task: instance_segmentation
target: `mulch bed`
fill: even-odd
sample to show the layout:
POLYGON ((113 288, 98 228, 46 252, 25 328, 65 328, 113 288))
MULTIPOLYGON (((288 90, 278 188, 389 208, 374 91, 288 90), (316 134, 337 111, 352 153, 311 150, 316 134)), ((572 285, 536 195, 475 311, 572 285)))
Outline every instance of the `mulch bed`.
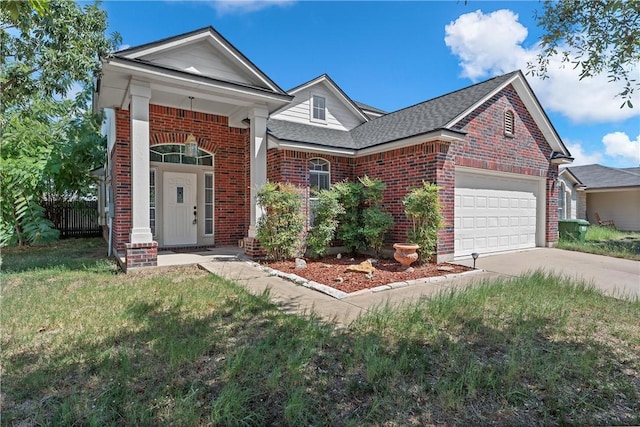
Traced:
POLYGON ((450 263, 413 265, 413 271, 402 271, 399 263, 392 259, 379 259, 374 265, 376 270, 370 279, 363 273, 346 271, 349 265, 358 264, 370 258, 360 257, 352 258, 344 255, 340 260, 333 255, 318 259, 305 259, 308 266, 304 269, 296 269, 294 260, 276 262, 272 261, 264 261, 262 264, 285 273, 291 273, 309 280, 326 285, 338 290, 349 293, 364 289, 372 288, 391 283, 465 272, 473 268, 450 263))

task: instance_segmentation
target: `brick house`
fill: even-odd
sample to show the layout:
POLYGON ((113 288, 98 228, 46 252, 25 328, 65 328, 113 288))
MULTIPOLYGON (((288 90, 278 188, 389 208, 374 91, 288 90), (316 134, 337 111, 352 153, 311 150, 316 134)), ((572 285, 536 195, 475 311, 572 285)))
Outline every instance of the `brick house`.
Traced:
POLYGON ((156 265, 158 247, 244 245, 250 256, 256 251, 255 226, 262 212, 255 202, 255 191, 268 180, 292 182, 306 189, 308 204, 310 187, 327 188, 333 183, 366 175, 387 183, 384 206, 397 220, 388 242, 405 241, 407 225, 400 202, 408 190, 428 180, 440 186, 446 224, 440 235, 436 254, 440 262, 475 252, 486 253, 553 245, 557 239, 557 165, 571 161, 570 155, 520 71, 509 73, 398 111, 388 113, 353 100, 326 74, 285 92, 213 28, 207 28, 117 52, 103 60, 103 73, 95 88, 94 109, 105 111, 105 132, 108 143, 107 176, 110 245, 125 256, 127 268, 156 265))

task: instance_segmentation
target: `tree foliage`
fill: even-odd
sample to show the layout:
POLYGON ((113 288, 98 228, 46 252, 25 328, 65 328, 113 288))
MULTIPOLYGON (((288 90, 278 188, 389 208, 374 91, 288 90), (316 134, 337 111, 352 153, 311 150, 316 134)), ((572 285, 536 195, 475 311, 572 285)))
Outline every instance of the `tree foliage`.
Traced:
POLYGON ((39 203, 44 198, 69 198, 85 194, 91 183, 89 171, 102 163, 104 156, 104 142, 100 135, 99 118, 86 111, 93 82, 100 68, 99 55, 104 55, 115 47, 118 37, 106 38, 106 14, 95 5, 79 6, 77 2, 67 1, 30 0, 26 2, 0 1, 0 37, 2 61, 0 65, 0 84, 2 92, 0 107, 0 225, 0 245, 34 243, 50 240, 58 237, 50 221, 45 219, 39 203), (72 85, 85 88, 70 100, 72 85))
POLYGON ((618 95, 624 100, 624 105, 632 108, 631 98, 638 85, 637 76, 632 74, 640 62, 640 1, 630 0, 545 0, 541 12, 536 11, 537 24, 544 32, 541 38, 542 52, 538 55, 537 62, 528 64, 529 73, 546 77, 551 58, 560 54, 563 62, 570 63, 580 71, 579 79, 588 78, 605 72, 611 82, 622 80, 626 86, 618 95))
POLYGON ((290 184, 268 182, 258 190, 256 198, 258 203, 266 212, 261 216, 257 225, 257 238, 261 246, 266 252, 268 258, 272 259, 281 260, 294 257, 301 252, 302 238, 302 233, 304 229, 305 218, 302 212, 301 190, 290 184))
POLYGON ((119 35, 115 34, 110 38, 104 36, 107 26, 106 13, 95 4, 81 7, 74 1, 55 0, 48 2, 37 1, 27 2, 0 1, 0 38, 2 61, 0 72, 0 86, 2 93, 2 111, 19 106, 23 107, 37 96, 49 98, 55 95, 60 99, 66 96, 74 83, 78 82, 82 85, 89 85, 100 72, 100 58, 112 51, 119 40, 119 35))

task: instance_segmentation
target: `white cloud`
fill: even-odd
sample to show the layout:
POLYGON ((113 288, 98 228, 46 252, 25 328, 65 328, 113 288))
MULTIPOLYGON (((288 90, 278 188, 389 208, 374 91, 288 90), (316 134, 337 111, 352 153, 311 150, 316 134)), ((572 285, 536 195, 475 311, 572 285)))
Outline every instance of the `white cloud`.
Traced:
MULTIPOLYGON (((486 14, 479 10, 474 12, 462 15, 445 27, 445 43, 455 55, 459 57, 463 75, 475 81, 479 79, 497 75, 517 69, 526 70, 528 62, 535 62, 537 54, 540 50, 538 45, 527 48, 522 45, 527 35, 527 29, 518 22, 518 15, 509 10, 505 9, 486 14)), ((636 94, 633 101, 635 108, 619 108, 623 101, 613 95, 622 90, 622 82, 610 83, 605 75, 579 80, 579 72, 570 65, 564 66, 559 58, 553 58, 548 67, 548 78, 543 80, 536 77, 527 77, 545 108, 558 112, 575 122, 587 123, 621 121, 640 115, 640 92, 636 94)), ((640 70, 637 66, 630 75, 636 75, 640 70)))
POLYGON ((602 163, 603 159, 603 156, 601 152, 586 152, 583 145, 580 141, 571 141, 565 139, 563 142, 571 154, 574 160, 569 166, 575 166, 602 163))
POLYGON ((636 165, 640 164, 640 133, 635 140, 631 140, 627 134, 622 132, 614 132, 605 135, 602 140, 606 150, 606 154, 613 157, 620 157, 636 165))
POLYGON ((529 54, 520 45, 525 39, 528 33, 527 29, 518 22, 518 15, 509 10, 502 9, 485 15, 480 10, 462 15, 455 21, 445 26, 445 44, 461 59, 462 75, 475 81, 487 75, 503 74, 521 67, 521 59, 529 54))
POLYGON ((248 13, 253 12, 272 6, 286 6, 292 4, 296 0, 213 0, 212 5, 220 15, 236 13, 248 13))

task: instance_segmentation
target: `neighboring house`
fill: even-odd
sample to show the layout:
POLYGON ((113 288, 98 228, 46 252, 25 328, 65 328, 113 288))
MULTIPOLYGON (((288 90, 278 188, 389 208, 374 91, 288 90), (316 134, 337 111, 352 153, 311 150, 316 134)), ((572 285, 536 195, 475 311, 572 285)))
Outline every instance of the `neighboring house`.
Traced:
POLYGON ((597 224, 596 212, 602 221, 612 221, 619 230, 640 231, 640 167, 624 168, 615 168, 595 164, 590 165, 566 167, 559 174, 559 219, 585 219, 593 224, 597 224))
POLYGON ((211 27, 118 52, 103 60, 103 74, 97 85, 93 108, 105 111, 108 154, 107 173, 111 242, 116 251, 125 254, 127 268, 155 265, 158 247, 229 245, 243 244, 248 255, 257 255, 256 224, 262 212, 255 202, 256 190, 268 180, 295 183, 305 190, 307 212, 311 188, 328 188, 332 183, 365 175, 386 181, 384 206, 397 221, 387 242, 405 241, 408 224, 403 214, 402 197, 425 180, 439 185, 445 224, 439 235, 436 258, 440 261, 476 252, 485 253, 553 245, 557 240, 557 166, 572 159, 520 70, 512 72, 389 114, 353 100, 326 74, 285 92, 211 27))

